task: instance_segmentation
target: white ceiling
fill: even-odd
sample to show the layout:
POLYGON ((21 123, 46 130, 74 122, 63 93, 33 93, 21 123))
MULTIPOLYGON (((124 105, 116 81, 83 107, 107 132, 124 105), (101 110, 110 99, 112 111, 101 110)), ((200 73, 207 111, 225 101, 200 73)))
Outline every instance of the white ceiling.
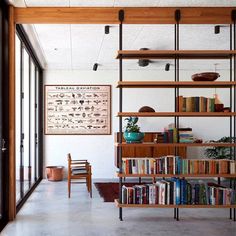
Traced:
MULTIPOLYGON (((118 61, 114 58, 118 49, 118 25, 112 25, 110 29, 110 34, 104 35, 104 25, 38 25, 33 25, 26 27, 32 29, 31 37, 32 41, 39 41, 35 45, 45 68, 50 69, 74 69, 91 70, 95 62, 99 64, 99 70, 109 70, 118 69, 118 61)), ((11 0, 16 6, 27 7, 45 6, 54 7, 94 7, 98 6, 105 7, 137 7, 190 6, 236 6, 236 0, 49 0, 11 0)), ((139 49, 143 47, 153 49, 174 49, 174 28, 170 25, 124 25, 123 49, 139 49)), ((229 27, 225 26, 221 27, 221 33, 216 35, 214 32, 214 25, 180 25, 180 49, 229 49, 229 27)), ((187 69, 195 67, 212 71, 215 66, 213 61, 204 61, 194 62, 186 61, 180 65, 181 69, 187 69)), ((149 70, 162 69, 167 62, 173 64, 173 61, 163 61, 159 60, 142 69, 149 70)), ((131 60, 125 62, 124 67, 127 69, 141 69, 137 65, 137 61, 131 60)), ((217 61, 217 68, 225 68, 230 64, 224 61, 217 61)))
POLYGON ((103 7, 148 7, 177 6, 181 7, 182 6, 236 6, 236 0, 11 0, 15 6, 20 6, 20 7, 24 6, 29 7, 43 6, 54 7, 58 6, 59 7, 98 7, 96 6, 103 7))
MULTIPOLYGON (((45 59, 47 69, 72 69, 91 70, 94 63, 99 63, 99 70, 109 70, 118 69, 118 62, 115 58, 118 47, 118 25, 110 25, 110 34, 105 34, 104 29, 105 25, 49 25, 37 24, 32 26, 33 29, 45 59)), ((124 25, 123 40, 123 49, 137 50, 141 48, 158 49, 174 49, 174 25, 124 25)), ((222 26, 220 34, 214 34, 214 25, 180 25, 180 49, 229 49, 229 42, 230 28, 226 25, 222 26)), ((174 64, 174 60, 158 60, 143 69, 163 69, 166 63, 174 64)), ((195 67, 199 67, 213 70, 215 62, 211 61, 207 63, 204 60, 199 62, 191 63, 191 68, 195 67)), ((125 69, 140 69, 137 64, 137 60, 129 60, 124 63, 125 69)), ((222 61, 217 61, 217 68, 225 68, 229 63, 222 61)), ((180 65, 182 69, 188 69, 190 61, 186 61, 180 65)))

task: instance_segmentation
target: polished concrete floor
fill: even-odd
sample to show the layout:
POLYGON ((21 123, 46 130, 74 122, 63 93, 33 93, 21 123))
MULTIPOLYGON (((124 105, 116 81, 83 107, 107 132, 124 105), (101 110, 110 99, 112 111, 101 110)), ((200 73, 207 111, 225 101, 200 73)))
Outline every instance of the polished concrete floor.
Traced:
POLYGON ((113 203, 104 203, 93 186, 93 199, 89 198, 84 185, 73 185, 71 199, 67 199, 67 182, 50 182, 43 180, 19 212, 15 221, 8 224, 0 235, 5 236, 99 236, 158 236, 236 236, 236 223, 228 219, 229 214, 229 210, 223 209, 180 209, 180 221, 178 222, 173 219, 173 209, 124 209, 124 221, 120 222, 118 218, 118 210, 113 203))

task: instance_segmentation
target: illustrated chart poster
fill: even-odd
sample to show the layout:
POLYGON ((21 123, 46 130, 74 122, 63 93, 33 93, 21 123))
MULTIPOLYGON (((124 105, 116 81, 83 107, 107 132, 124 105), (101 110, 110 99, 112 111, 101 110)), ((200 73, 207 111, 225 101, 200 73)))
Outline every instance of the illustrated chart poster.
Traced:
POLYGON ((90 135, 101 134, 111 134, 111 85, 45 85, 45 134, 86 134, 90 135))

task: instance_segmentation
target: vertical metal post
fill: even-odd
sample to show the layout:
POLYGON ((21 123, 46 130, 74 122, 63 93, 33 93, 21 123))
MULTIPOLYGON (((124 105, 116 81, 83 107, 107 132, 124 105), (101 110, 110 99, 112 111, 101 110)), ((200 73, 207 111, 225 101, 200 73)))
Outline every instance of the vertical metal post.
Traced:
MULTIPOLYGON (((119 50, 122 50, 123 45, 122 44, 122 37, 123 29, 122 25, 124 18, 124 12, 125 11, 121 10, 119 12, 118 18, 120 22, 119 27, 119 50)), ((122 56, 120 56, 119 61, 119 81, 122 81, 123 79, 123 71, 122 56)), ((123 104, 123 96, 122 89, 120 86, 119 91, 119 112, 122 112, 123 104)), ((123 143, 122 142, 122 118, 120 115, 119 120, 119 144, 123 143)), ((123 147, 119 146, 119 173, 122 173, 122 148, 123 147)), ((119 202, 121 205, 122 201, 122 177, 119 177, 119 202)), ((119 207, 119 218, 121 222, 123 219, 122 211, 122 207, 119 207)))
MULTIPOLYGON (((175 13, 175 19, 176 21, 174 35, 175 45, 174 47, 175 51, 179 50, 179 22, 181 17, 181 13, 180 10, 176 10, 175 13)), ((179 56, 175 56, 175 82, 179 81, 179 56)), ((179 98, 178 100, 179 94, 179 87, 175 87, 175 112, 179 112, 179 98)), ((177 130, 177 142, 179 142, 179 137, 178 133, 179 125, 179 116, 175 116, 175 127, 177 130)), ((178 222, 179 218, 179 210, 178 208, 174 208, 174 217, 178 222)), ((175 155, 179 155, 179 151, 178 147, 175 147, 175 155)))
MULTIPOLYGON (((236 50, 236 10, 234 10, 232 11, 233 29, 233 50, 236 50)), ((234 54, 233 59, 234 83, 236 80, 236 57, 234 54)), ((234 107, 233 111, 236 112, 236 86, 234 85, 233 93, 234 97, 233 102, 234 107)), ((236 130, 236 118, 234 115, 233 120, 234 120, 233 123, 234 123, 233 126, 234 127, 233 131, 233 135, 234 139, 233 141, 235 144, 236 130)), ((236 158, 236 148, 234 145, 233 150, 233 159, 235 162, 236 158)), ((233 210, 233 220, 236 221, 236 217, 235 208, 233 210)), ((233 188, 235 191, 236 187, 236 182, 234 178, 234 180, 233 188)))
POLYGON ((176 220, 179 221, 179 208, 177 208, 176 211, 176 220))
MULTIPOLYGON (((230 50, 236 50, 236 10, 233 10, 231 14, 233 25, 233 31, 232 29, 232 25, 230 25, 230 50)), ((235 82, 236 80, 236 58, 234 54, 233 56, 233 64, 232 61, 232 57, 230 57, 230 80, 235 82), (233 72, 233 77, 232 75, 233 72)), ((233 88, 233 92, 231 87, 231 99, 230 103, 231 107, 231 111, 235 112, 236 110, 236 87, 234 84, 233 88), (232 105, 232 101, 233 103, 233 108, 232 105)), ((234 138, 231 142, 235 143, 236 127, 236 118, 234 115, 232 123, 232 116, 231 119, 230 127, 231 129, 231 139, 233 135, 233 139, 234 138), (233 125, 233 129, 232 131, 232 127, 233 125)), ((234 146, 232 152, 232 147, 230 152, 231 156, 231 159, 236 160, 236 147, 234 146), (233 156, 232 154, 233 151, 233 156)), ((232 209, 233 211, 233 219, 235 222, 235 208, 231 209, 230 210, 230 219, 232 219, 232 209)), ((230 187, 234 189, 236 188, 235 183, 235 178, 232 182, 232 180, 230 180, 230 187)))
MULTIPOLYGON (((232 50, 232 24, 230 24, 230 50, 232 50)), ((232 91, 232 87, 230 87, 230 111, 232 111, 232 95, 233 95, 232 91)), ((230 116, 230 139, 232 143, 232 116, 230 116)), ((230 57, 230 83, 232 80, 232 57, 230 57)), ((229 214, 230 214, 229 218, 232 219, 232 210, 230 207, 229 211, 230 210, 229 214)), ((230 159, 232 159, 232 147, 230 147, 230 159)), ((230 179, 230 188, 232 188, 232 179, 230 179)))

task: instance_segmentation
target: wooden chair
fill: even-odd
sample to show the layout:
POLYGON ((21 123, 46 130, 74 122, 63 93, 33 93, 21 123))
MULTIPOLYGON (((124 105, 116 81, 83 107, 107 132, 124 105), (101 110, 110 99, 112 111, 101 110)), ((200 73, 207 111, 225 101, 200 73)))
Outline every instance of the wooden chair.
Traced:
POLYGON ((71 191, 71 184, 74 183, 86 183, 88 192, 90 193, 90 197, 92 197, 92 176, 91 167, 90 163, 86 160, 73 160, 71 159, 71 155, 70 153, 67 155, 68 159, 68 196, 70 199, 71 191), (87 180, 85 182, 77 181, 72 181, 75 180, 80 180, 78 179, 83 179, 87 180))

